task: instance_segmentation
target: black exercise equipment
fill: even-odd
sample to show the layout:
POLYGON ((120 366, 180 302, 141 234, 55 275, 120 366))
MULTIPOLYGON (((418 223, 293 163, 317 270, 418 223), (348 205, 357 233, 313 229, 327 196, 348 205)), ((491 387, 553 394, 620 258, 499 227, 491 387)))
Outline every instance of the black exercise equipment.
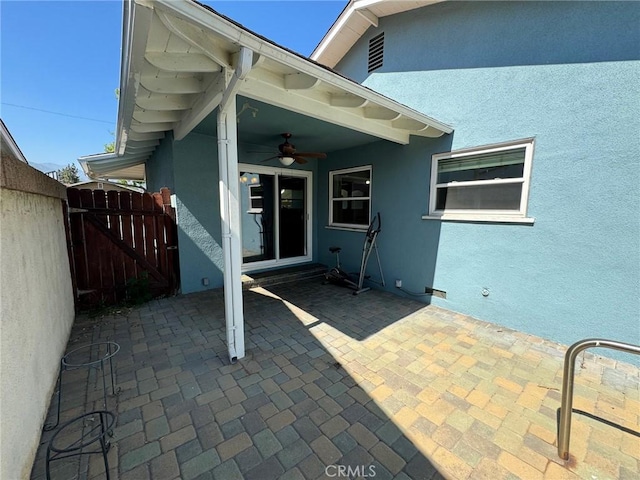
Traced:
POLYGON ((380 273, 381 285, 385 287, 385 283, 380 261, 376 241, 378 235, 381 231, 381 219, 379 211, 369 225, 366 234, 363 249, 360 270, 357 280, 350 274, 341 269, 339 254, 342 247, 333 246, 329 248, 329 251, 336 254, 336 266, 330 269, 325 275, 325 281, 350 288, 354 290, 353 296, 371 289, 368 287, 363 287, 363 283, 366 277, 365 273, 371 251, 375 249, 375 252, 380 273))

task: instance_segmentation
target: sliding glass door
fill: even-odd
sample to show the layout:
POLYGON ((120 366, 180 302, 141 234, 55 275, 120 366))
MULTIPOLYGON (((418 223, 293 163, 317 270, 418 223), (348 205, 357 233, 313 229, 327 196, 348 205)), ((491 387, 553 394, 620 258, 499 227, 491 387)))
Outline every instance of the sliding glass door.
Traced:
POLYGON ((240 164, 240 199, 243 257, 243 271, 272 267, 289 265, 311 261, 311 172, 252 165, 240 164))

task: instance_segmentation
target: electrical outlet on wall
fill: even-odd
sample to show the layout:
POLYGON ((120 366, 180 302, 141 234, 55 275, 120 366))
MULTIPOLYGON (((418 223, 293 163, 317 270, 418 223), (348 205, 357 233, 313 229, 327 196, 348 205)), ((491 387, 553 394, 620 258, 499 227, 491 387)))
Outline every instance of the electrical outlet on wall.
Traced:
POLYGON ((401 288, 402 286, 402 280, 400 279, 396 279, 395 282, 395 287, 397 288, 401 288))

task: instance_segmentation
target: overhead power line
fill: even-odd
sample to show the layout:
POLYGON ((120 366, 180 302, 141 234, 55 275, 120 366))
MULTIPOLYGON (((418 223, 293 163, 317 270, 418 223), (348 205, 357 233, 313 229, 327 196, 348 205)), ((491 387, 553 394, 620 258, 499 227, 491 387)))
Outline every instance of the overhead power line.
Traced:
POLYGON ((30 110, 67 117, 79 119, 112 125, 115 123, 113 122, 107 121, 69 114, 47 110, 38 108, 21 105, 5 102, 1 102, 3 105, 30 110))

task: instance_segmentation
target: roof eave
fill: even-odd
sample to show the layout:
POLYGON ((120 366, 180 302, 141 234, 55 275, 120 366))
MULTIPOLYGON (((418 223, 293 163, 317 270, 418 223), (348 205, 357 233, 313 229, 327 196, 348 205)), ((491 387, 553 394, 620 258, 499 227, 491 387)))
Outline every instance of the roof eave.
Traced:
POLYGON ((3 141, 9 149, 10 153, 18 160, 26 164, 29 164, 26 158, 8 129, 2 120, 0 118, 0 133, 3 141))
MULTIPOLYGON (((408 143, 410 135, 437 137, 453 131, 450 126, 396 102, 320 64, 276 44, 194 0, 126 0, 124 4, 120 92, 114 154, 82 157, 78 160, 88 177, 102 179, 121 166, 142 165, 150 157, 166 131, 173 131, 175 139, 180 140, 217 107, 215 100, 225 87, 224 77, 233 73, 237 49, 245 48, 253 52, 253 67, 248 78, 240 84, 237 93, 383 139, 403 144, 408 143), (198 100, 183 105, 179 94, 148 92, 142 78, 156 78, 148 68, 163 69, 151 60, 166 59, 184 64, 185 58, 161 50, 150 39, 163 28, 191 46, 192 53, 217 66, 216 77, 209 77, 206 90, 197 90, 198 100), (300 77, 304 80, 312 80, 312 86, 288 85, 287 78, 273 79, 274 71, 260 67, 264 61, 282 77, 300 77), (341 104, 345 97, 355 101, 361 105, 341 104)), ((204 70, 189 70, 193 75, 204 70)), ((178 81, 188 77, 180 76, 178 81)))
POLYGON ((161 4, 182 15, 186 16, 189 20, 220 33, 239 46, 248 48, 258 55, 262 55, 276 61, 283 62, 302 73, 307 74, 357 96, 363 96, 381 106, 397 110, 400 114, 405 115, 426 124, 447 134, 453 131, 452 127, 433 118, 416 111, 335 72, 326 67, 290 51, 273 43, 267 42, 257 36, 220 16, 201 15, 203 7, 195 2, 177 2, 173 0, 156 0, 155 4, 161 4))
POLYGON ((438 3, 447 0, 420 0, 408 1, 386 0, 350 0, 337 19, 320 41, 310 56, 311 59, 329 67, 333 69, 367 29, 361 25, 377 27, 378 18, 423 7, 434 3, 438 3), (344 30, 349 30, 350 39, 347 43, 340 34, 344 30))

